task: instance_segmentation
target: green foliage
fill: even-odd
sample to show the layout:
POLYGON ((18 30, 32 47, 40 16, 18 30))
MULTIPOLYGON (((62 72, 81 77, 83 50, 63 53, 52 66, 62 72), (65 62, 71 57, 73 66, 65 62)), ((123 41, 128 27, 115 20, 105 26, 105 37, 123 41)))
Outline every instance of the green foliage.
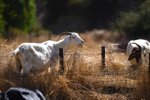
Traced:
POLYGON ((124 34, 129 38, 133 39, 138 38, 146 38, 150 32, 150 1, 148 0, 147 0, 139 6, 139 10, 137 11, 133 11, 125 12, 120 14, 120 18, 113 24, 113 29, 115 29, 124 34))
POLYGON ((141 16, 142 17, 141 20, 143 22, 142 26, 144 30, 150 30, 150 1, 148 0, 142 4, 140 8, 141 9, 139 13, 141 16))
POLYGON ((122 13, 120 19, 116 21, 114 25, 113 24, 113 28, 118 30, 119 32, 124 33, 125 32, 126 33, 128 37, 134 35, 132 33, 136 31, 137 24, 140 19, 140 17, 138 13, 134 12, 128 12, 126 13, 122 13))
POLYGON ((25 34, 26 34, 33 31, 37 32, 42 25, 45 29, 51 30, 55 33, 59 33, 59 32, 67 30, 70 31, 82 31, 96 29, 111 29, 112 25, 109 24, 117 20, 113 25, 113 29, 117 29, 121 32, 130 37, 133 36, 137 35, 137 37, 143 34, 146 36, 148 35, 150 28, 150 19, 149 21, 150 15, 150 1, 148 0, 0 0, 0 32, 4 33, 4 37, 6 35, 10 37, 12 37, 8 35, 15 35, 9 30, 14 30, 13 32, 17 31, 18 29, 17 34, 20 33, 20 35, 25 34), (40 24, 38 24, 37 17, 38 16, 40 24), (117 19, 119 14, 121 18, 117 19), (124 13, 119 13, 122 12, 124 13))
POLYGON ((26 24, 25 26, 26 26, 25 30, 30 31, 31 31, 37 28, 38 27, 37 24, 36 11, 36 9, 35 0, 28 0, 28 6, 26 6, 26 14, 25 12, 26 16, 25 14, 26 18, 25 17, 26 21, 25 20, 26 24))
POLYGON ((8 32, 9 28, 18 28, 18 29, 26 32, 30 31, 35 27, 37 19, 36 21, 36 9, 35 0, 4 0, 5 6, 6 4, 4 11, 4 18, 6 22, 7 22, 5 27, 8 32))
POLYGON ((0 37, 4 31, 5 21, 4 22, 3 16, 4 4, 2 0, 0 0, 0 37))

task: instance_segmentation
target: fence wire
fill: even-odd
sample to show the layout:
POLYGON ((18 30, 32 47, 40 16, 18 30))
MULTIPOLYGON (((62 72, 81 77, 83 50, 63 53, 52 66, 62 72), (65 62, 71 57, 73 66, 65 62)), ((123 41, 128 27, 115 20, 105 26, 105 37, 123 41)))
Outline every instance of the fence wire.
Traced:
MULTIPOLYGON (((118 52, 115 52, 107 51, 105 55, 105 61, 106 65, 105 68, 102 68, 102 63, 101 52, 91 53, 82 53, 78 52, 72 53, 64 53, 66 72, 67 70, 66 75, 72 76, 76 76, 82 79, 84 83, 87 83, 95 86, 96 83, 97 87, 97 92, 103 93, 106 94, 111 94, 118 93, 125 94, 134 93, 138 87, 141 87, 143 79, 148 82, 150 83, 149 80, 149 73, 148 64, 144 66, 133 66, 125 59, 123 64, 124 65, 120 66, 125 68, 119 68, 120 65, 114 64, 116 57, 113 56, 114 53, 118 54, 118 52), (112 67, 116 67, 117 65, 117 69, 112 67), (142 68, 144 67, 148 68, 146 69, 142 68)), ((127 97, 132 100, 138 97, 130 96, 127 97)), ((122 62, 120 58, 118 61, 118 63, 122 62)), ((145 88, 144 86, 143 90, 145 88)))

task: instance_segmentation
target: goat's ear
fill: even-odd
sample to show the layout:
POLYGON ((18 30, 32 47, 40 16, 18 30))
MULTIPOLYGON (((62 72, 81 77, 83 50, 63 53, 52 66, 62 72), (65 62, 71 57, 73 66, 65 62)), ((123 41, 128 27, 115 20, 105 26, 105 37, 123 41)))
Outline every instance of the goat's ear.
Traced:
POLYGON ((140 51, 136 51, 134 52, 130 55, 128 59, 129 61, 136 57, 137 56, 142 54, 140 54, 141 52, 140 51))

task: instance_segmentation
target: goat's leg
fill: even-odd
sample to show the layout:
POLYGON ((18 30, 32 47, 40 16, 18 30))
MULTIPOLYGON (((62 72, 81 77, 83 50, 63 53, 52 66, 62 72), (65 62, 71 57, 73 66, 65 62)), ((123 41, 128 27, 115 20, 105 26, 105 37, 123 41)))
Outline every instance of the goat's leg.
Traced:
POLYGON ((27 76, 29 73, 32 67, 33 66, 27 64, 24 66, 22 66, 21 75, 22 76, 27 76))
POLYGON ((20 74, 21 72, 21 68, 22 68, 20 60, 17 58, 15 58, 16 67, 15 70, 17 74, 20 74))
POLYGON ((52 63, 51 61, 49 68, 50 66, 51 72, 52 73, 54 74, 56 71, 56 69, 55 69, 58 61, 56 60, 58 59, 52 59, 52 63))

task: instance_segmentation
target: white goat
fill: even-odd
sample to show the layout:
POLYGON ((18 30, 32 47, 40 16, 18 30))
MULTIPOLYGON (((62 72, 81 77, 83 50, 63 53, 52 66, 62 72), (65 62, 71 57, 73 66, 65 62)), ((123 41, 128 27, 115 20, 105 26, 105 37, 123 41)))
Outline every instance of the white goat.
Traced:
POLYGON ((148 53, 150 53, 150 42, 146 40, 142 39, 138 39, 136 40, 132 40, 128 43, 126 51, 126 54, 129 56, 128 60, 130 61, 135 58, 137 63, 140 64, 141 64, 145 61, 148 61, 145 59, 148 59, 148 53))
POLYGON ((17 49, 13 51, 13 55, 15 56, 16 65, 16 69, 17 73, 20 73, 21 71, 21 75, 29 74, 30 70, 41 70, 45 68, 47 66, 53 67, 57 64, 59 56, 59 48, 66 48, 70 46, 71 45, 81 45, 81 47, 84 43, 83 39, 77 34, 79 33, 71 32, 65 32, 60 35, 64 34, 68 34, 67 35, 65 38, 58 41, 51 41, 51 40, 43 42, 44 43, 22 43, 17 49))

